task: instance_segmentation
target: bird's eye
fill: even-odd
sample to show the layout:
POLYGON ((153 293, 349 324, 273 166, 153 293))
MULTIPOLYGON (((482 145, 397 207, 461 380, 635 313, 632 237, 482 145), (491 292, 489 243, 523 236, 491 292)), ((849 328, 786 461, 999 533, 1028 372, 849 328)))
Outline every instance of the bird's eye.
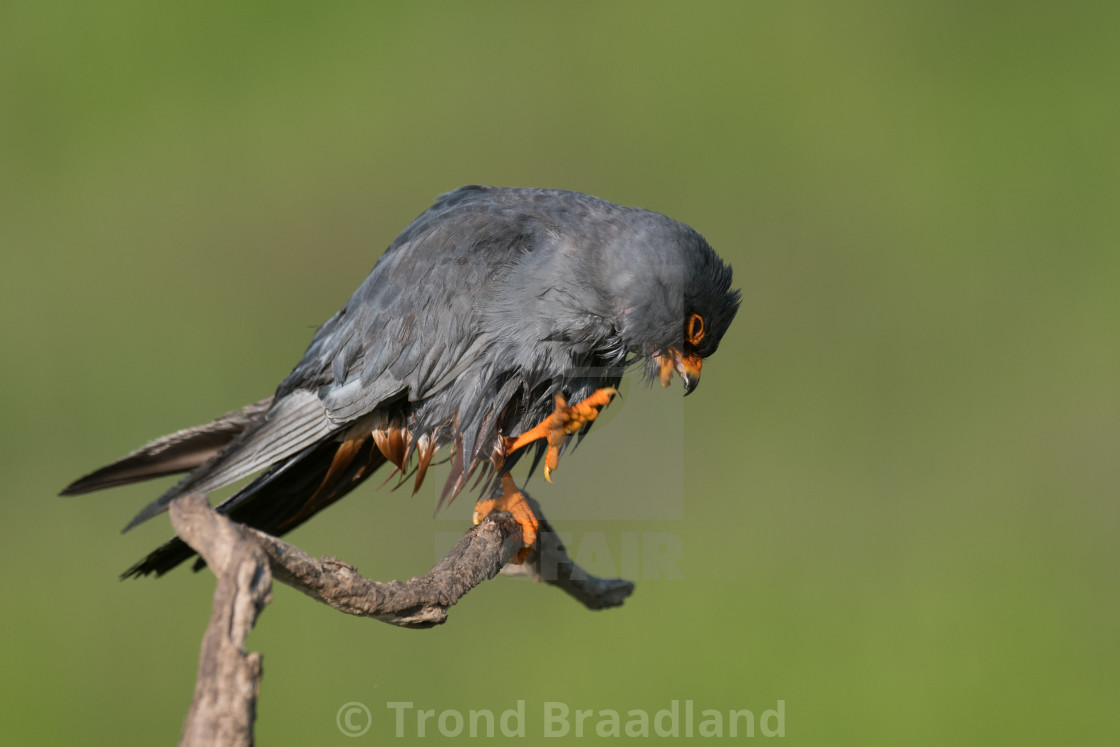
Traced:
POLYGON ((689 343, 694 346, 699 344, 702 340, 704 336, 704 324, 703 319, 698 313, 693 313, 689 318, 686 329, 686 338, 689 343))

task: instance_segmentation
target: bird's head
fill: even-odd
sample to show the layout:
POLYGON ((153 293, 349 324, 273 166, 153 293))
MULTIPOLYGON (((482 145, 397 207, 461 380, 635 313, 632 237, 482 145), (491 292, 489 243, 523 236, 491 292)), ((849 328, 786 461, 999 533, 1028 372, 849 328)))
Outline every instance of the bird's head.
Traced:
POLYGON ((648 214, 644 232, 633 232, 611 252, 613 289, 620 301, 621 335, 626 348, 645 362, 649 375, 667 388, 675 371, 681 376, 686 396, 697 387, 704 359, 713 354, 737 312, 740 302, 740 291, 731 289, 732 272, 700 234, 685 225, 656 214, 648 214))

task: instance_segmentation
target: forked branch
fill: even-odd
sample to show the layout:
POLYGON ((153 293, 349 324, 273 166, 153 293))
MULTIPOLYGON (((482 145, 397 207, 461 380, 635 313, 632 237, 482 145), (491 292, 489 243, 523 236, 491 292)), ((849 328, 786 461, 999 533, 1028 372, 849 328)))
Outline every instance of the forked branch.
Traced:
POLYGON ((540 523, 539 539, 524 565, 506 565, 521 546, 521 527, 507 512, 492 513, 466 532, 457 544, 426 575, 406 581, 377 582, 361 576, 354 567, 333 558, 316 559, 294 545, 236 522, 211 508, 203 493, 193 493, 174 500, 170 508, 172 525, 180 537, 200 554, 218 578, 210 622, 203 640, 194 698, 183 732, 182 745, 250 745, 261 674, 261 655, 244 651, 244 642, 259 613, 271 599, 272 577, 337 610, 403 627, 428 628, 446 622, 448 609, 474 587, 504 570, 509 575, 527 575, 563 590, 592 610, 619 606, 634 589, 630 581, 592 577, 573 563, 535 501, 525 495, 540 523))

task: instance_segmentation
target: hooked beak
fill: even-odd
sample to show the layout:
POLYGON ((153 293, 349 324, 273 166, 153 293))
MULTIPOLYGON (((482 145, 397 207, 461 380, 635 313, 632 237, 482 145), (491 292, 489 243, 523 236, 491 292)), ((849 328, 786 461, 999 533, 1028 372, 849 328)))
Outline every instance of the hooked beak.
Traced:
POLYGON ((684 388, 686 397, 698 386, 702 364, 702 358, 695 354, 684 355, 675 347, 669 347, 665 353, 654 355, 655 364, 658 368, 659 379, 663 387, 669 387, 674 369, 680 375, 684 388))

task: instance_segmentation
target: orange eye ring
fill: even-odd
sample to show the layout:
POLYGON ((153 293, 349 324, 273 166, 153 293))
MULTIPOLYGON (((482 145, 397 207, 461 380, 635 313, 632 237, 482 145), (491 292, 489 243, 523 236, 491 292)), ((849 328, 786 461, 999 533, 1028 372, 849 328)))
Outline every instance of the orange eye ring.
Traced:
POLYGON ((705 332, 703 319, 698 313, 693 313, 689 318, 686 329, 686 339, 688 343, 694 346, 699 344, 703 340, 705 332))

